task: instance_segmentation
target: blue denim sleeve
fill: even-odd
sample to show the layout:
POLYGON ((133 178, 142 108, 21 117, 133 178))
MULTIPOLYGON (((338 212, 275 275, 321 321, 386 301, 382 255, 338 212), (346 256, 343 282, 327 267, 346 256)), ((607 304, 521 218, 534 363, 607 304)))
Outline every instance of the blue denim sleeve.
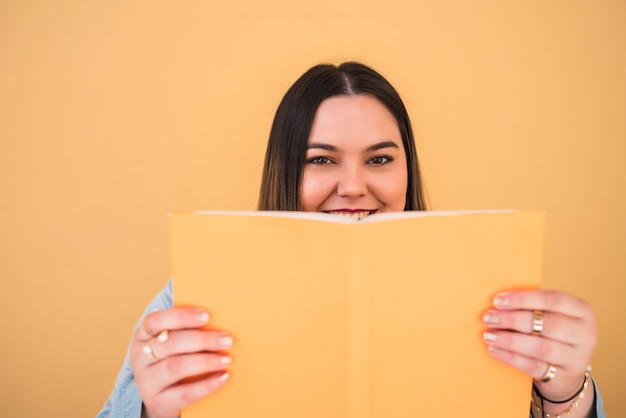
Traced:
POLYGON ((599 391, 594 381, 594 383, 595 397, 597 418, 606 418, 606 417, 603 406, 603 401, 599 391))
MULTIPOLYGON (((113 391, 109 398, 101 410, 95 418, 141 418, 142 400, 138 391, 132 370, 130 364, 129 354, 128 350, 123 365, 116 380, 113 391)), ((172 284, 170 279, 165 287, 158 293, 145 310, 135 327, 136 330, 146 314, 155 310, 164 309, 173 307, 172 284)))

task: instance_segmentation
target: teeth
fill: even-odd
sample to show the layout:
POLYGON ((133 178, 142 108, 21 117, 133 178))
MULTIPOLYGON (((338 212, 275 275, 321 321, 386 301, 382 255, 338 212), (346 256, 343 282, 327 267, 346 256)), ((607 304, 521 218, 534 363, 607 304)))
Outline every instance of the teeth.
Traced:
POLYGON ((351 212, 337 211, 330 211, 329 213, 338 215, 347 216, 357 220, 361 220, 370 215, 370 211, 351 212))

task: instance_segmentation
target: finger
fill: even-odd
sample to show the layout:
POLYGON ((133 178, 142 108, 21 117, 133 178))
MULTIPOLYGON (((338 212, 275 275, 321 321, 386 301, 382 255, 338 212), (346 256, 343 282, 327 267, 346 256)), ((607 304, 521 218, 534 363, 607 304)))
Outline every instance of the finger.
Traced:
POLYGON ((558 313, 577 318, 589 317, 593 314, 589 305, 580 299, 566 293, 558 291, 538 290, 531 290, 527 291, 509 291, 500 293, 495 296, 493 302, 496 309, 503 310, 527 310, 531 311, 536 310, 546 311, 558 313))
MULTIPOLYGON (((539 335, 571 345, 577 345, 589 338, 588 332, 585 331, 586 323, 582 320, 577 318, 549 312, 543 312, 541 316, 543 325, 539 335)), ((507 311, 489 310, 483 316, 483 322, 488 326, 494 329, 507 330, 511 330, 527 334, 533 334, 533 322, 535 318, 535 311, 507 311)))
POLYGON ((147 343, 152 345, 158 354, 162 357, 201 352, 218 352, 227 350, 233 346, 233 338, 228 332, 212 330, 199 330, 187 330, 164 332, 160 333, 156 338, 147 343))
POLYGON ((491 355, 501 361, 531 376, 535 379, 539 379, 543 378, 550 365, 546 362, 538 360, 537 359, 524 356, 517 353, 493 346, 489 346, 488 350, 491 355))
POLYGON ((534 359, 542 363, 549 363, 570 370, 579 370, 582 364, 587 359, 577 353, 576 347, 551 339, 508 331, 503 331, 489 330, 483 333, 483 340, 491 347, 504 350, 526 358, 534 359), (563 361, 567 359, 567 364, 563 361))
POLYGON ((552 399, 566 399, 580 387, 581 382, 586 380, 587 376, 584 372, 572 373, 552 364, 532 358, 526 357, 517 353, 499 348, 490 346, 488 350, 493 357, 531 376, 535 379, 535 383, 543 395, 552 399), (544 382, 540 381, 548 376, 548 380, 544 382))
POLYGON ((220 353, 195 353, 168 357, 150 366, 150 375, 157 377, 158 383, 162 390, 182 381, 192 379, 197 376, 200 376, 225 370, 231 364, 232 360, 229 355, 220 353))
POLYGON ((169 388, 158 395, 148 402, 143 401, 148 413, 152 411, 158 411, 162 414, 172 416, 177 416, 181 410, 190 404, 207 396, 216 391, 225 385, 229 378, 229 374, 225 372, 221 373, 217 373, 202 377, 190 382, 178 384, 169 388))
POLYGON ((209 319, 209 315, 207 311, 201 308, 195 307, 187 308, 174 308, 155 311, 145 316, 141 326, 137 329, 136 338, 140 341, 146 341, 156 336, 164 330, 171 330, 195 328, 205 325, 209 319))

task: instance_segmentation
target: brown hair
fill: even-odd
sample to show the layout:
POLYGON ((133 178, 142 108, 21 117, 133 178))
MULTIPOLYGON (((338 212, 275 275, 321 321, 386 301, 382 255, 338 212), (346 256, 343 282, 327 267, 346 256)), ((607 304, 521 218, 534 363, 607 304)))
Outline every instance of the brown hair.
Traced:
POLYGON ((412 129, 407 111, 399 95, 390 83, 376 71, 360 63, 354 62, 347 62, 338 66, 323 64, 312 67, 299 78, 289 89, 278 106, 270 133, 266 153, 258 209, 267 210, 301 211, 300 190, 308 141, 316 110, 323 100, 333 96, 367 94, 376 98, 389 110, 396 120, 400 131, 406 155, 408 176, 405 210, 426 210, 426 205, 412 129))

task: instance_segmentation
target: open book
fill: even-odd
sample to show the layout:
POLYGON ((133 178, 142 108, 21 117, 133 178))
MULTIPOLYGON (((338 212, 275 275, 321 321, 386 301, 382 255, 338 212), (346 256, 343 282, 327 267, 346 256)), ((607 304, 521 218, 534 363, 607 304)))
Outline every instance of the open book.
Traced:
POLYGON ((483 417, 490 415, 528 418, 531 378, 490 357, 482 340, 482 313, 490 307, 493 295, 502 290, 538 288, 540 283, 545 213, 537 211, 478 211, 474 212, 408 212, 373 215, 361 221, 338 215, 297 212, 211 212, 170 215, 172 266, 175 306, 200 305, 211 311, 211 327, 228 330, 235 336, 229 382, 223 389, 183 410, 182 418, 233 417, 310 418, 483 417))

